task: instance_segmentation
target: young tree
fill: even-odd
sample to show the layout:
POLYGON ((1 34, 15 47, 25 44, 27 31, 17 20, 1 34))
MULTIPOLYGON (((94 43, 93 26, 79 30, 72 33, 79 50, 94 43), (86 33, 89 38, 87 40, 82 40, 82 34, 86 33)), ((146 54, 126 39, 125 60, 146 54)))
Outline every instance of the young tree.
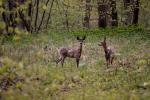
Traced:
POLYGON ((91 4, 90 6, 91 0, 85 0, 86 5, 85 6, 85 15, 84 19, 83 26, 87 28, 90 28, 90 17, 91 13, 90 15, 91 9, 91 4))
MULTIPOLYGON (((46 11, 46 9, 44 9, 44 12, 43 12, 41 21, 37 31, 39 31, 40 30, 43 23, 46 11)), ((49 0, 47 0, 46 3, 45 7, 46 5, 46 8, 49 2, 49 0)))
POLYGON ((111 22, 111 26, 118 26, 118 15, 116 7, 116 0, 110 0, 110 4, 111 12, 111 19, 112 17, 111 22))
POLYGON ((138 24, 139 14, 139 1, 141 0, 136 0, 134 1, 133 14, 133 19, 132 24, 136 24, 134 25, 138 24))
POLYGON ((36 1, 36 13, 35 17, 34 26, 35 31, 37 31, 37 25, 39 13, 39 2, 41 1, 37 0, 36 1))

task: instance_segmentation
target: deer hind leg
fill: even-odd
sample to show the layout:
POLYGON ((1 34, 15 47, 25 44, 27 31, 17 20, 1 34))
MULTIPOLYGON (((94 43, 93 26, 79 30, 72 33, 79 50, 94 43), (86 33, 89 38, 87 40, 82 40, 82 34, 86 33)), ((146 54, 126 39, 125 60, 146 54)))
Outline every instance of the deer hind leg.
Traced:
POLYGON ((62 57, 61 64, 62 68, 63 67, 64 63, 66 57, 62 57))
POLYGON ((77 69, 79 66, 79 60, 81 59, 76 59, 77 69))
POLYGON ((106 61, 107 69, 110 62, 110 58, 107 56, 105 56, 106 60, 106 61))
POLYGON ((62 59, 62 57, 60 57, 56 60, 56 64, 58 64, 62 59))
POLYGON ((112 57, 111 60, 111 64, 113 64, 114 57, 112 57))

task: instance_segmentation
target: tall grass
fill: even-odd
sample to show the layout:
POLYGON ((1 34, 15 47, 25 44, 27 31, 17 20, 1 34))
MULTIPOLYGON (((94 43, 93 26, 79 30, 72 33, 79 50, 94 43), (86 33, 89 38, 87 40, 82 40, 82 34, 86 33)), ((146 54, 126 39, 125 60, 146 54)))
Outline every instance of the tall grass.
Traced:
POLYGON ((70 100, 142 100, 149 100, 150 94, 150 71, 149 67, 150 63, 150 45, 149 35, 143 30, 139 28, 138 29, 132 28, 120 28, 118 29, 110 29, 100 30, 96 29, 92 30, 88 30, 65 33, 59 33, 47 32, 46 34, 30 35, 21 36, 21 39, 13 39, 17 37, 12 37, 12 39, 6 39, 6 40, 2 47, 2 52, 1 61, 2 65, 0 68, 0 99, 5 100, 70 100), (75 45, 73 44, 78 44, 76 40, 76 36, 80 35, 78 36, 87 35, 87 39, 83 48, 83 52, 80 63, 79 68, 76 68, 75 59, 66 59, 65 64, 63 69, 60 65, 56 67, 54 60, 58 57, 57 50, 60 46, 71 47, 75 45), (119 54, 115 60, 115 63, 107 68, 105 62, 103 49, 97 45, 101 41, 102 41, 104 36, 106 36, 108 44, 114 46, 119 54), (4 84, 4 79, 11 83, 11 84, 6 85, 6 89, 1 88, 4 84))

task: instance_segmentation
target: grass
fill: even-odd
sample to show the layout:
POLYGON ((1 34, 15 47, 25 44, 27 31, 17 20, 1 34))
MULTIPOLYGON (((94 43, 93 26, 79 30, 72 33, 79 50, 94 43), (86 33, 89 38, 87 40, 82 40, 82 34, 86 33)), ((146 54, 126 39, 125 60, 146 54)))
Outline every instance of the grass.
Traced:
POLYGON ((12 37, 11 39, 7 39, 2 46, 2 50, 1 63, 4 65, 0 67, 0 99, 5 100, 149 100, 150 96, 150 71, 149 67, 150 63, 150 43, 149 36, 143 29, 123 28, 119 29, 93 30, 72 32, 58 33, 47 32, 46 34, 42 34, 22 36, 22 38, 16 39, 16 37, 12 37), (76 36, 87 34, 87 38, 83 50, 82 57, 80 63, 79 68, 76 68, 76 64, 74 59, 66 59, 65 64, 63 69, 60 65, 57 68, 54 61, 58 56, 57 52, 57 48, 62 46, 71 47, 77 43, 76 36), (118 54, 120 54, 115 61, 114 65, 112 65, 107 70, 105 62, 103 49, 97 45, 101 41, 102 41, 104 36, 107 36, 108 43, 115 47, 118 54), (48 49, 44 49, 47 45, 48 49), (5 85, 3 81, 7 81, 5 85), (3 89, 4 85, 7 87, 3 89))

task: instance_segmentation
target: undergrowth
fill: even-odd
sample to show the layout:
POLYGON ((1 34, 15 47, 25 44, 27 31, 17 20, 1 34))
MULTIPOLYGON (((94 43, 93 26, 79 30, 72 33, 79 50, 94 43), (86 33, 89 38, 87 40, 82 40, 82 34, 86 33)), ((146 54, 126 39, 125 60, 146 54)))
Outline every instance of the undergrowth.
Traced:
POLYGON ((0 71, 0 99, 5 100, 149 100, 150 96, 150 42, 149 35, 143 29, 139 28, 116 28, 114 29, 105 29, 97 30, 99 29, 70 32, 65 32, 59 33, 49 32, 38 34, 18 36, 9 37, 5 38, 4 42, 1 46, 0 71), (76 68, 75 59, 66 59, 65 64, 63 69, 60 65, 56 67, 55 62, 54 62, 58 56, 57 51, 58 48, 63 46, 67 47, 71 47, 75 44, 78 44, 76 40, 76 36, 82 36, 87 34, 87 38, 84 46, 79 68, 76 68), (97 45, 102 40, 106 35, 107 41, 111 46, 115 47, 117 53, 119 54, 115 60, 115 63, 107 68, 105 62, 103 49, 97 45))

